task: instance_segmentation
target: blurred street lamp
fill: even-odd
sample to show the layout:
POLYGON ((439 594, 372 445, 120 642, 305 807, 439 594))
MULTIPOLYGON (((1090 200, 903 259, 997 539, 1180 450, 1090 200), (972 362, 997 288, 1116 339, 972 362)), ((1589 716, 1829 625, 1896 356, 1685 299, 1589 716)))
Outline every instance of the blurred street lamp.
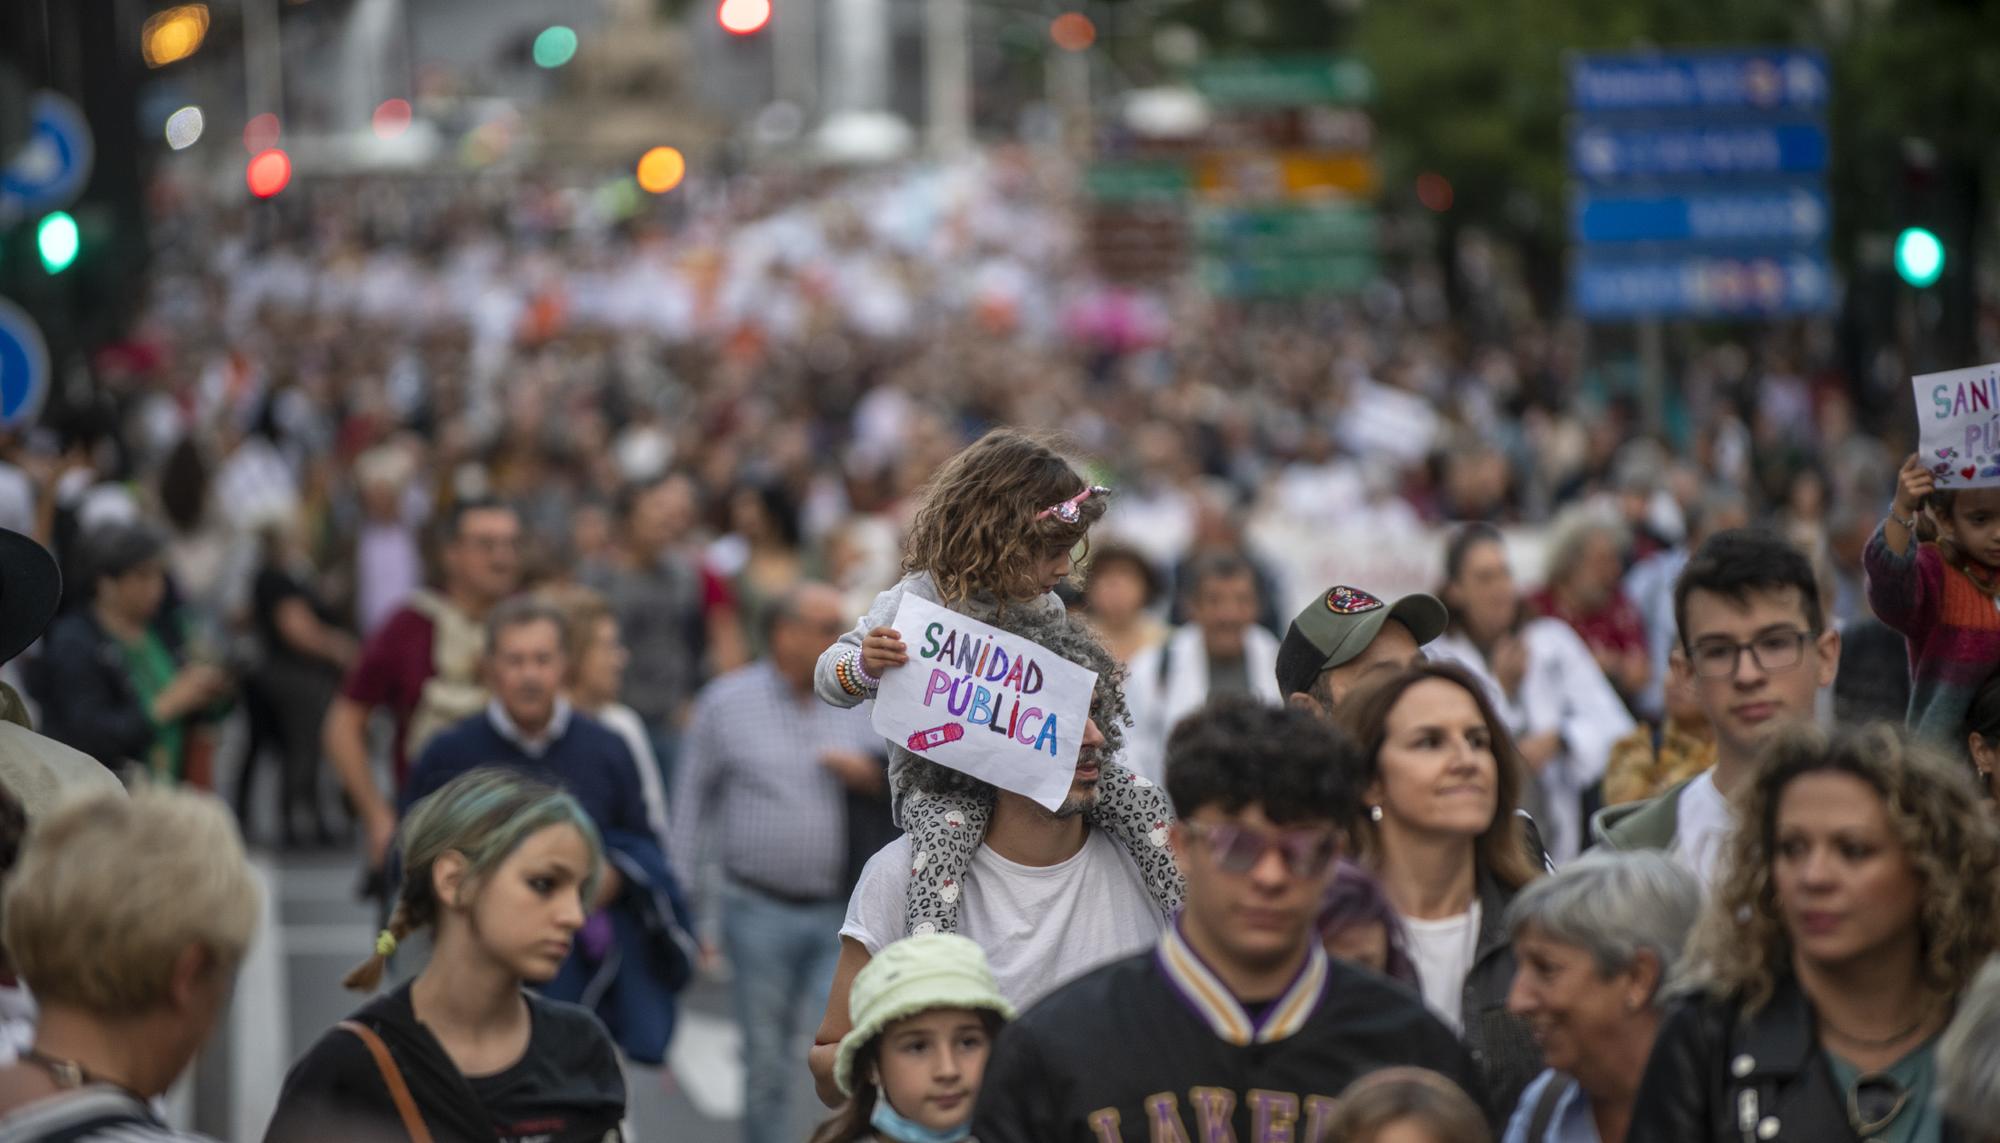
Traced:
POLYGON ((763 29, 770 21, 772 13, 771 0, 722 0, 717 12, 718 22, 725 31, 738 36, 752 35, 763 29))
POLYGON ((189 105, 176 110, 166 121, 164 129, 165 138, 170 148, 176 151, 184 150, 199 140, 206 125, 202 110, 197 106, 189 105))
POLYGON ((252 117, 245 125, 242 142, 247 152, 254 156, 276 147, 281 139, 282 125, 277 115, 266 111, 252 117))
POLYGON ((379 104, 371 116, 371 126, 376 137, 386 140, 398 137, 409 129, 414 114, 409 101, 399 98, 392 98, 379 104))
POLYGON ((1050 37, 1057 47, 1067 52, 1080 52, 1088 49, 1095 41, 1097 32, 1093 22, 1080 12, 1066 12, 1054 18, 1050 26, 1050 37))
POLYGON ((647 151, 638 162, 636 170, 637 181, 642 189, 653 194, 663 194, 679 186, 685 176, 687 164, 682 152, 670 146, 658 146, 647 151))
POLYGON ((209 25, 209 11, 207 5, 198 3, 178 6, 158 13, 149 18, 142 27, 142 55, 148 68, 159 68, 189 57, 199 49, 205 38, 209 25))
POLYGON ((545 69, 558 68, 568 63, 576 54, 578 47, 578 37, 572 28, 561 25, 555 25, 547 28, 537 35, 532 46, 532 57, 536 65, 545 69))

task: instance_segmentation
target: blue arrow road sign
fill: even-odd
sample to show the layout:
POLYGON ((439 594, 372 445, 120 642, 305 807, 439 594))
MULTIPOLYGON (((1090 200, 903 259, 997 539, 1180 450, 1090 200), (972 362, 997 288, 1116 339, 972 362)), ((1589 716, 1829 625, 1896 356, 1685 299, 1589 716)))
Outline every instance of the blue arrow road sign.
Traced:
POLYGON ((1825 312, 1836 304, 1833 274, 1824 254, 1808 252, 1744 258, 1700 254, 1640 259, 1607 257, 1593 252, 1580 257, 1572 276, 1573 301, 1578 312, 1589 318, 1612 319, 1663 317, 1751 317, 1825 312))
POLYGON ((37 325, 23 310, 5 298, 0 298, 0 427, 12 427, 32 421, 39 412, 48 394, 50 383, 49 359, 45 342, 37 325))
POLYGON ((1830 85, 1829 69, 1824 56, 1814 51, 1778 50, 1721 51, 1674 54, 1591 55, 1574 57, 1569 64, 1571 106, 1576 111, 1600 113, 1678 111, 1791 112, 1822 110, 1826 106, 1830 85))
POLYGON ((0 170, 0 222, 10 217, 58 208, 75 198, 88 182, 94 158, 93 136, 83 114, 72 101, 58 93, 44 90, 35 95, 29 138, 6 167, 0 170))
POLYGON ((1781 245, 1813 245, 1825 239, 1830 227, 1830 206, 1826 193, 1814 184, 1739 190, 1702 190, 1679 193, 1608 191, 1579 191, 1572 202, 1572 237, 1584 243, 1706 242, 1781 245))
POLYGON ((1599 182, 1638 178, 1709 178, 1721 176, 1764 176, 1820 174, 1828 167, 1828 144, 1825 129, 1815 122, 1769 124, 1697 124, 1681 126, 1625 127, 1594 124, 1580 127, 1571 134, 1571 170, 1584 179, 1599 182))

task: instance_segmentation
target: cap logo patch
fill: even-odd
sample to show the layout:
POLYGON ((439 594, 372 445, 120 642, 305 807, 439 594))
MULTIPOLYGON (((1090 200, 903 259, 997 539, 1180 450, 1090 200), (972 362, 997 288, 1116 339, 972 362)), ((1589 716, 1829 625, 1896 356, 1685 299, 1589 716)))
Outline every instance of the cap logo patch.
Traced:
POLYGON ((1354 615, 1366 613, 1384 607, 1382 601, 1364 591, 1345 586, 1336 586, 1327 594, 1325 602, 1328 609, 1337 615, 1354 615))

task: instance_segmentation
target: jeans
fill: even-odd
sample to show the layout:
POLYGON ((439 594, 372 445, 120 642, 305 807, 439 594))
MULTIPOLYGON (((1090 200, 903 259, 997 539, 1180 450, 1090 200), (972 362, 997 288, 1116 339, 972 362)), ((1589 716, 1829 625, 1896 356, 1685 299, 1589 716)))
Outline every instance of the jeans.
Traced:
POLYGON ((845 902, 836 900, 812 904, 789 904, 736 883, 725 889, 722 933, 732 970, 731 985, 736 1018, 743 1034, 745 1075, 744 1143, 797 1143, 797 1136, 788 1132, 786 1096, 803 1070, 803 1055, 793 1047, 801 1029, 814 1029, 829 994, 839 954, 838 932, 845 918, 845 902))

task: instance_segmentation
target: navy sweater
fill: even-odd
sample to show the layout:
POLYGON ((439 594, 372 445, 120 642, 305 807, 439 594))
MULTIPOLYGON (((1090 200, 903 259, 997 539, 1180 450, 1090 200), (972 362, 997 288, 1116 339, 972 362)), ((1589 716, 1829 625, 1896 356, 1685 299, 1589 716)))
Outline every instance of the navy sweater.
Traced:
POLYGON ((537 759, 529 756, 495 729, 484 710, 438 734, 424 749, 403 792, 399 813, 463 773, 489 764, 510 766, 557 785, 575 797, 601 832, 622 830, 651 835, 635 763, 628 747, 614 731, 580 713, 573 713, 563 734, 537 759))

